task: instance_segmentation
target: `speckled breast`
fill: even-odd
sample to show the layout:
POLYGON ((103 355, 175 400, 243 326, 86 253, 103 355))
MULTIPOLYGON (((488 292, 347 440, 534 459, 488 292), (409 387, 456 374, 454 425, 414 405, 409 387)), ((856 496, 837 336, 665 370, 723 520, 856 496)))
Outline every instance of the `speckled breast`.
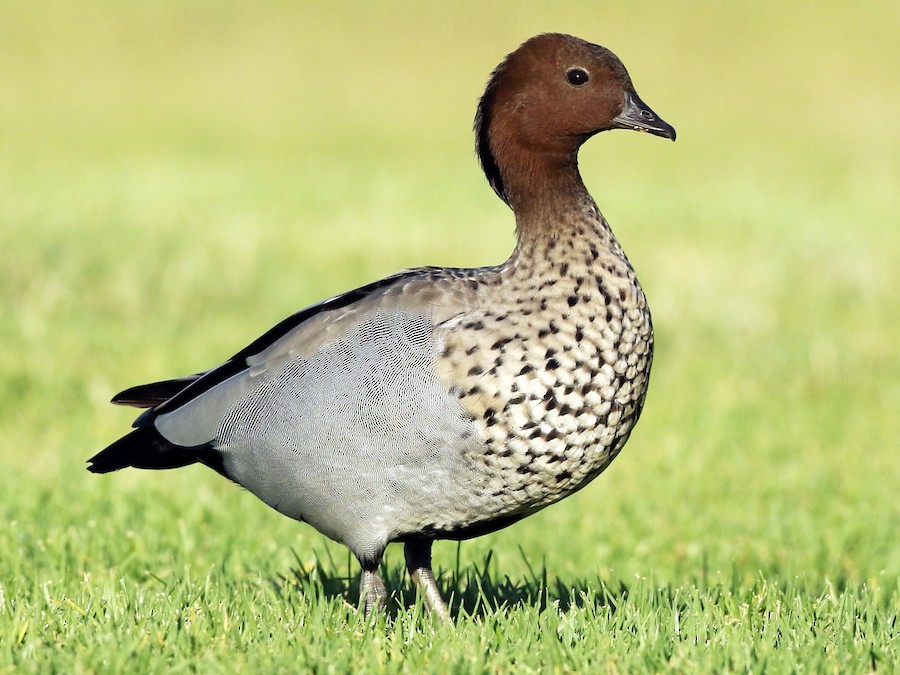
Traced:
POLYGON ((484 495, 484 521, 519 513, 526 515, 577 491, 604 470, 620 451, 638 418, 644 402, 652 358, 653 332, 645 297, 630 265, 607 229, 594 236, 555 242, 567 255, 554 257, 552 250, 528 257, 536 263, 530 267, 515 259, 498 269, 495 283, 484 283, 478 300, 481 308, 445 328, 440 367, 446 382, 476 422, 483 439, 483 447, 468 459, 476 469, 477 488, 484 495))

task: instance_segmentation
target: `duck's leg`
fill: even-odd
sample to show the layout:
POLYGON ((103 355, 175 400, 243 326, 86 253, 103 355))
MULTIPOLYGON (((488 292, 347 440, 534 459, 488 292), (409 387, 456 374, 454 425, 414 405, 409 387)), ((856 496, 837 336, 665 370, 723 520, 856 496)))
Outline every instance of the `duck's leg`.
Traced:
POLYGON ((365 616, 369 617, 375 609, 383 604, 387 596, 387 591, 384 583, 377 570, 378 564, 363 563, 362 572, 360 582, 360 602, 363 606, 365 616))
POLYGON ((412 579, 421 592, 426 606, 429 610, 443 620, 449 620, 449 608, 442 598, 431 567, 431 558, 432 540, 419 539, 406 542, 404 551, 408 570, 412 579))

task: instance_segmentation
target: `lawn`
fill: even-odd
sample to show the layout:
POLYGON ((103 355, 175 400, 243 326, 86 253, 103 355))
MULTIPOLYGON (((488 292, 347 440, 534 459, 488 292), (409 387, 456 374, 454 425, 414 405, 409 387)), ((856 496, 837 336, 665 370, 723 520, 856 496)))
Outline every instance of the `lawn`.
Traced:
POLYGON ((13 0, 0 5, 0 593, 0 672, 540 671, 891 672, 900 668, 900 90, 900 4, 887 0, 859 3, 564 3, 343 3, 29 2, 13 0), (501 262, 514 246, 512 216, 487 186, 474 157, 471 120, 486 77, 501 58, 531 34, 549 30, 570 32, 612 48, 627 64, 641 97, 678 130, 677 143, 622 131, 599 135, 581 153, 584 178, 637 268, 653 309, 658 345, 646 410, 627 448, 606 473, 574 497, 501 532, 464 543, 437 543, 434 568, 454 606, 455 626, 443 626, 425 615, 403 571, 401 548, 389 548, 383 572, 396 594, 384 614, 367 623, 356 609, 357 564, 312 529, 284 518, 204 467, 95 476, 84 471, 85 459, 127 430, 134 413, 107 404, 122 387, 214 366, 297 308, 405 267, 426 264, 471 266, 501 262))

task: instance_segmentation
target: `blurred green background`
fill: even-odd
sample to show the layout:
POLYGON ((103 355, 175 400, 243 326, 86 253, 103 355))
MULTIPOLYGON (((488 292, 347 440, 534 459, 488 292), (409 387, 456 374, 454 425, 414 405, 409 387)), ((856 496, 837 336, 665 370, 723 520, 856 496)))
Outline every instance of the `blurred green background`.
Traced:
MULTIPOLYGON (((647 407, 628 448, 588 490, 512 528, 461 546, 463 566, 493 550, 500 573, 526 574, 518 547, 567 585, 591 576, 614 580, 644 575, 675 586, 718 574, 894 588, 900 569, 900 360, 900 2, 798 3, 396 2, 4 2, 0 5, 0 531, 0 581, 34 574, 61 594, 114 565, 125 578, 178 574, 185 564, 203 570, 222 562, 229 576, 279 573, 330 548, 314 530, 286 520, 202 467, 98 477, 83 471, 85 459, 126 430, 134 415, 106 403, 124 386, 203 370, 225 359, 280 319, 305 305, 405 267, 425 264, 472 266, 502 262, 514 246, 512 216, 488 188, 474 157, 471 121, 485 80, 502 57, 535 32, 564 31, 607 46, 624 61, 642 98, 678 130, 678 143, 622 132, 601 134, 582 150, 582 175, 637 268, 654 312, 658 346, 647 407)), ((455 544, 437 544, 437 568, 454 565, 455 544)))

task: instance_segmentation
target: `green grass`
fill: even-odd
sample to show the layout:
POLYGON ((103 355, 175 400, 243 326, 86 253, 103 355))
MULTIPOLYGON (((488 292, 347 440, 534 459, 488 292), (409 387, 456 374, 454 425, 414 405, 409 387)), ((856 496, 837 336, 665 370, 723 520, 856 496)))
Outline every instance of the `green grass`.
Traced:
POLYGON ((891 672, 900 668, 900 357, 900 90, 896 85, 898 4, 884 0, 863 5, 705 2, 682 8, 651 3, 496 3, 374 3, 362 9, 332 3, 12 2, 0 6, 0 587, 0 672, 507 671, 891 672), (607 45, 623 57, 643 98, 679 130, 677 144, 619 131, 592 140, 582 154, 582 173, 640 273, 654 312, 658 346, 648 405, 629 446, 606 473, 583 492, 509 529, 470 542, 435 545, 436 570, 458 609, 454 628, 425 617, 402 571, 401 551, 389 549, 384 572, 396 595, 386 614, 367 625, 355 608, 357 565, 313 529, 287 520, 202 467, 97 477, 84 472, 84 460, 127 429, 133 413, 108 406, 109 396, 128 385, 196 371, 219 362, 286 315, 312 302, 401 268, 421 264, 476 265, 501 261, 512 248, 512 219, 477 172, 470 129, 475 102, 491 68, 527 35, 561 29, 607 45))

